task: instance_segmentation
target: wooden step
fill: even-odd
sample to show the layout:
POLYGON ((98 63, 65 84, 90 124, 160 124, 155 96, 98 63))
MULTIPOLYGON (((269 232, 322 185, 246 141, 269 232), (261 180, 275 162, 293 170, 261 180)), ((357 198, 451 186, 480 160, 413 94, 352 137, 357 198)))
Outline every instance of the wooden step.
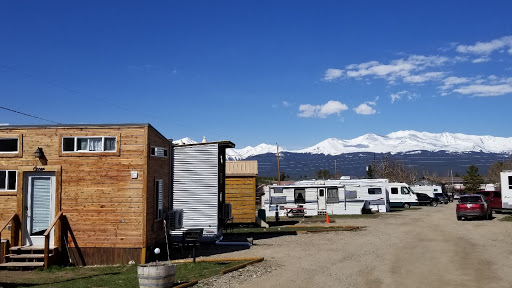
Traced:
MULTIPOLYGON (((9 248, 9 250, 14 251, 29 251, 40 250, 44 250, 44 246, 31 246, 25 245, 27 246, 14 246, 9 248)), ((56 246, 49 246, 49 249, 52 250, 56 248, 56 246)))
MULTIPOLYGON (((9 254, 4 256, 7 258, 14 259, 44 259, 44 254, 9 254)), ((49 254, 49 257, 51 257, 55 254, 49 254)))
POLYGON ((0 264, 0 267, 39 267, 43 267, 45 263, 41 262, 6 262, 8 263, 4 263, 0 264))

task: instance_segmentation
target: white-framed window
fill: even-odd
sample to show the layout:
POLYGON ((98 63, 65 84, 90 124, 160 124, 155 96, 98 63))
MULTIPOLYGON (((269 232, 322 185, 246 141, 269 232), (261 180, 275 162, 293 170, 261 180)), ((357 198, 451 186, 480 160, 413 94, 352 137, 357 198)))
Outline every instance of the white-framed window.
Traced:
POLYGON ((157 147, 151 147, 151 156, 162 157, 168 157, 168 150, 167 148, 157 147))
POLYGON ((159 179, 155 180, 155 211, 156 211, 155 215, 155 219, 158 220, 163 218, 163 181, 162 179, 159 179))
POLYGON ((62 152, 115 152, 116 150, 117 140, 116 136, 108 136, 74 137, 70 137, 66 136, 62 138, 62 152))
POLYGON ((17 171, 15 170, 0 170, 0 191, 16 191, 17 189, 17 171))
POLYGON ((0 153, 18 153, 19 151, 19 139, 16 137, 10 138, 12 137, 3 137, 1 138, 0 139, 0 153))
POLYGON ((368 194, 382 194, 382 192, 381 188, 368 188, 368 194))
POLYGON ((339 195, 338 188, 327 188, 327 196, 326 203, 331 204, 335 203, 339 203, 339 195))

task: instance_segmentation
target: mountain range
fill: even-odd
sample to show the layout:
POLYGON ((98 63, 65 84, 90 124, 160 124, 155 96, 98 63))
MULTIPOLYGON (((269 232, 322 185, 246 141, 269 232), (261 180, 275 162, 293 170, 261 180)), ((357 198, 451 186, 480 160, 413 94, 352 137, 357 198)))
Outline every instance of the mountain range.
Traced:
MULTIPOLYGON (((433 133, 412 131, 397 131, 384 136, 373 134, 368 134, 352 139, 346 139, 329 138, 313 146, 297 150, 289 150, 279 147, 281 157, 280 166, 290 177, 307 177, 313 175, 316 170, 327 169, 334 173, 334 161, 338 161, 338 169, 344 173, 337 173, 343 175, 359 176, 364 175, 366 166, 373 160, 377 160, 385 154, 393 155, 421 172, 427 170, 431 173, 437 173, 442 176, 451 171, 463 174, 469 165, 476 164, 484 175, 492 162, 507 160, 512 153, 512 138, 470 135, 458 133, 433 133)), ((227 149, 227 160, 258 160, 259 176, 271 176, 277 174, 276 145, 260 144, 254 147, 250 146, 239 149, 227 149)), ((198 143, 189 138, 183 138, 173 143, 198 143)))

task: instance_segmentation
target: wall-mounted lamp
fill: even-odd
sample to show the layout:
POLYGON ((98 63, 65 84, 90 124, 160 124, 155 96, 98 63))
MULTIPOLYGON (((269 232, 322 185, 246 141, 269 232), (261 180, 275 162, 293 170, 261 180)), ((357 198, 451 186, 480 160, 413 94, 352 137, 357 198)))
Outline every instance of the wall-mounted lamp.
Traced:
POLYGON ((34 152, 35 158, 40 159, 44 159, 45 157, 43 149, 40 147, 38 147, 35 152, 35 154, 34 152))

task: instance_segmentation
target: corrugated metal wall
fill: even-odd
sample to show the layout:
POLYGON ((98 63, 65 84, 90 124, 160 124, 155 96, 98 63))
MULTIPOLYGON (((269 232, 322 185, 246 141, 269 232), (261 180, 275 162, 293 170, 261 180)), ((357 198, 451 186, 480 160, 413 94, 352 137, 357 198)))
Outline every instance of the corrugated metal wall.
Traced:
POLYGON ((204 228, 204 234, 216 234, 218 229, 219 175, 219 149, 217 144, 205 144, 207 145, 179 146, 174 146, 174 153, 173 190, 173 209, 184 209, 183 228, 204 228))

